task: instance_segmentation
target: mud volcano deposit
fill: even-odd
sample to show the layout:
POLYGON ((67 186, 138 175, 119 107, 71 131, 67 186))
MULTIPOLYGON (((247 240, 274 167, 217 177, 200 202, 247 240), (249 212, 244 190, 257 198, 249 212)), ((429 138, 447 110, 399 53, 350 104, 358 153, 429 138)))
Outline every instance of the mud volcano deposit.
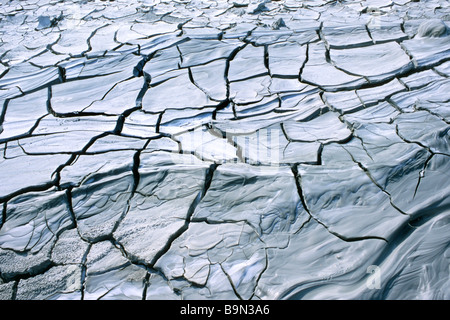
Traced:
POLYGON ((249 1, 245 0, 109 1, 0 0, 0 300, 88 299, 450 299, 450 183, 450 6, 448 1, 375 0, 371 1, 249 1))

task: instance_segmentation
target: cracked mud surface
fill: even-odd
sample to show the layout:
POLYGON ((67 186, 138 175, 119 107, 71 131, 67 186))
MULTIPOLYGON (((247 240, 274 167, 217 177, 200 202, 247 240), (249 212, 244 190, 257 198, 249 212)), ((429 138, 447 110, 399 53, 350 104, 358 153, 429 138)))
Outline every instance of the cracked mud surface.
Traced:
POLYGON ((0 12, 0 299, 445 299, 449 299, 450 145, 450 7, 447 1, 374 0, 370 1, 157 1, 54 1, 48 0, 2 1, 0 12), (379 285, 374 288, 369 270, 377 266, 379 285))

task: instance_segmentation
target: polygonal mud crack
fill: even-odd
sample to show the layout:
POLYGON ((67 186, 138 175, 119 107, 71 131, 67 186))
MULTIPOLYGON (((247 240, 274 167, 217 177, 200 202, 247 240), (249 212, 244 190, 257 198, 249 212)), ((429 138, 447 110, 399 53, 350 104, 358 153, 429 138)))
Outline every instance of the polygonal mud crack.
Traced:
POLYGON ((445 299, 449 298, 449 176, 450 8, 441 1, 246 1, 66 1, 62 4, 45 1, 12 1, 1 1, 0 14, 0 300, 85 299, 445 299), (374 267, 382 273, 378 288, 367 282, 374 267))

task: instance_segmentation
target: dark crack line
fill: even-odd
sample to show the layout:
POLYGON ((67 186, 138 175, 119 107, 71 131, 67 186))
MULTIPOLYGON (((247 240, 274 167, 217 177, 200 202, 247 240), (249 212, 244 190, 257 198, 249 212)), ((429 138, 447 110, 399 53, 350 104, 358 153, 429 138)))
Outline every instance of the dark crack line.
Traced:
MULTIPOLYGON (((124 262, 113 266, 108 268, 108 271, 119 271, 124 269, 128 267, 133 264, 132 262, 127 259, 128 260, 124 262)), ((97 243, 105 241, 106 241, 110 242, 112 246, 113 246, 120 251, 122 255, 124 255, 124 251, 123 247, 114 240, 112 237, 104 239, 105 240, 94 242, 97 243)), ((101 275, 105 272, 103 271, 97 271, 89 273, 92 276, 101 275)))
POLYGON ((400 114, 405 113, 392 99, 386 99, 386 102, 398 111, 400 114))
POLYGON ((373 38, 371 32, 369 28, 368 23, 366 23, 365 26, 366 31, 368 35, 372 42, 372 44, 369 44, 369 46, 374 44, 378 44, 377 43, 373 38))
POLYGON ((235 104, 232 100, 231 102, 231 104, 233 115, 233 120, 237 120, 238 116, 237 117, 236 102, 235 104))
POLYGON ((135 111, 136 111, 142 108, 140 106, 136 106, 136 107, 129 109, 120 114, 116 123, 116 125, 112 132, 116 135, 120 135, 123 129, 124 123, 126 119, 129 115, 135 111))
POLYGON ((16 300, 17 298, 17 294, 19 281, 14 281, 13 285, 12 290, 11 300, 16 300))
POLYGON ((284 123, 280 123, 280 127, 285 138, 289 143, 293 142, 293 141, 288 135, 286 131, 284 123))
POLYGON ((395 129, 397 136, 398 136, 405 142, 411 144, 415 144, 426 150, 430 154, 428 158, 427 158, 425 162, 422 170, 420 170, 418 179, 412 199, 413 198, 414 199, 417 193, 421 181, 425 176, 426 169, 433 156, 437 154, 448 156, 450 156, 450 155, 443 153, 433 151, 431 148, 425 145, 418 141, 411 141, 407 139, 401 135, 398 128, 398 124, 396 124, 395 129))
POLYGON ((407 85, 403 78, 397 78, 398 82, 403 86, 405 87, 405 91, 411 91, 423 88, 426 85, 422 85, 411 88, 411 87, 407 85))
POLYGON ((224 73, 225 83, 226 81, 226 96, 229 101, 230 99, 230 86, 229 73, 230 65, 231 61, 233 61, 237 54, 242 50, 249 44, 245 43, 244 44, 235 48, 230 54, 227 58, 226 61, 224 73))
POLYGON ((318 38, 318 42, 323 41, 326 45, 327 43, 326 39, 324 39, 323 32, 323 21, 321 21, 319 27, 316 31, 316 33, 318 38))
MULTIPOLYGON (((312 217, 313 216, 309 215, 306 221, 305 220, 302 224, 293 234, 297 234, 301 232, 306 225, 307 224, 311 221, 312 217)), ((289 244, 291 240, 290 239, 291 237, 289 236, 289 242, 288 242, 289 244)), ((289 246, 289 245, 290 244, 286 245, 289 246)))
MULTIPOLYGON (((278 106, 277 106, 272 109, 247 115, 235 116, 234 120, 238 121, 241 120, 250 118, 254 117, 259 116, 270 114, 275 111, 277 107, 278 109, 278 106)), ((236 104, 236 103, 233 105, 238 106, 244 106, 244 104, 236 104)), ((259 101, 255 103, 257 103, 263 100, 265 98, 263 98, 259 101)), ((285 111, 285 113, 289 113, 291 111, 285 111)), ((249 105, 254 103, 250 103, 246 105, 249 105)), ((254 107, 254 108, 258 108, 259 106, 254 107)), ((251 108, 247 110, 249 110, 254 109, 252 108, 251 108)), ((282 113, 284 112, 279 112, 282 113)))
POLYGON ((181 64, 183 64, 183 55, 178 45, 175 46, 179 54, 180 63, 179 64, 179 69, 181 69, 181 64))
POLYGON ((427 159, 424 164, 424 165, 423 169, 419 172, 419 175, 416 187, 413 195, 413 199, 414 199, 416 195, 421 181, 425 176, 426 169, 428 165, 428 164, 431 160, 434 155, 432 152, 431 154, 427 159))
POLYGON ((188 76, 191 83, 197 88, 204 93, 209 100, 214 101, 218 101, 215 99, 213 99, 205 89, 199 85, 198 84, 195 80, 192 72, 192 68, 191 67, 187 67, 188 72, 188 76))
MULTIPOLYGON (((404 89, 391 93, 387 95, 383 98, 381 98, 373 102, 367 103, 366 103, 363 101, 358 93, 358 90, 355 91, 355 93, 359 99, 361 103, 365 110, 366 109, 372 107, 382 102, 387 102, 392 101, 391 98, 393 96, 400 93, 408 91, 408 87, 401 81, 398 78, 394 77, 394 79, 397 79, 401 85, 402 84, 404 87, 404 89)), ((359 109, 358 109, 354 111, 355 112, 359 111, 359 109)), ((352 112, 347 112, 349 113, 353 113, 353 110, 352 112)))
POLYGON ((164 254, 168 252, 171 247, 172 243, 178 238, 186 231, 188 230, 190 222, 190 220, 194 212, 196 207, 200 201, 202 192, 199 192, 194 200, 191 204, 188 210, 186 218, 183 226, 178 229, 177 231, 170 235, 170 236, 166 244, 156 253, 152 259, 149 264, 150 267, 154 267, 154 266, 157 262, 164 254))
POLYGON ((64 54, 55 53, 50 50, 47 47, 46 49, 39 53, 33 56, 26 60, 29 64, 42 70, 47 68, 54 67, 60 68, 65 69, 57 64, 63 63, 61 62, 68 62, 72 59, 71 57, 64 54), (44 65, 38 64, 32 61, 31 60, 47 53, 48 52, 49 52, 56 56, 61 56, 61 60, 58 61, 56 65, 54 64, 48 64, 44 65))
POLYGON ((357 139, 360 140, 361 144, 362 147, 368 157, 373 161, 374 161, 374 160, 371 155, 367 149, 365 144, 362 138, 356 135, 353 136, 357 139))
MULTIPOLYGON (((1 79, 8 73, 10 69, 9 67, 5 65, 0 61, 0 65, 6 66, 4 67, 8 69, 4 70, 1 74, 0 72, 0 79, 1 79)), ((0 59, 1 61, 1 56, 0 59)))
MULTIPOLYGON (((2 112, 0 114, 0 127, 3 124, 6 113, 8 107, 9 101, 12 99, 5 99, 4 103, 3 101, 2 112)), ((0 132, 1 134, 1 130, 0 132)))
POLYGON ((237 135, 227 134, 221 131, 223 136, 225 136, 228 143, 235 148, 236 148, 236 155, 239 160, 243 163, 247 163, 248 158, 245 157, 245 148, 239 144, 238 144, 236 136, 237 135))
POLYGON ((144 81, 143 87, 141 89, 136 99, 134 107, 126 110, 119 115, 115 129, 113 130, 114 134, 119 135, 121 134, 125 120, 129 115, 135 111, 142 109, 142 100, 150 85, 150 79, 147 80, 149 81, 144 81))
MULTIPOLYGON (((130 198, 131 199, 136 191, 139 185, 140 179, 139 166, 140 168, 140 156, 143 149, 141 150, 136 152, 133 157, 133 165, 132 169, 133 177, 133 186, 130 198)), ((148 145, 149 141, 145 144, 148 145)))
MULTIPOLYGON (((425 208, 424 211, 415 214, 415 218, 414 218, 406 223, 397 230, 388 244, 378 254, 372 265, 382 266, 383 262, 392 257, 392 252, 394 252, 396 248, 401 247, 409 237, 413 236, 414 232, 416 232, 417 228, 423 225, 432 219, 440 214, 444 213, 448 213, 450 206, 446 204, 446 206, 438 208, 425 208)), ((389 278, 389 282, 383 287, 389 288, 396 279, 395 275, 389 278)), ((379 290, 379 294, 376 298, 381 300, 385 299, 385 290, 379 290)))
POLYGON ((76 161, 79 156, 84 155, 85 155, 87 150, 99 139, 105 137, 113 132, 104 132, 97 135, 90 139, 90 141, 83 147, 81 151, 75 152, 73 152, 71 157, 63 164, 58 167, 53 173, 55 186, 60 190, 61 190, 60 181, 60 174, 61 172, 65 167, 73 165, 76 161))
POLYGON ((167 252, 168 252, 173 242, 178 238, 186 231, 187 231, 193 215, 197 206, 208 190, 212 180, 215 171, 218 166, 217 164, 212 164, 206 172, 205 176, 205 180, 203 189, 199 192, 197 196, 191 204, 188 210, 185 221, 183 226, 178 229, 175 233, 170 236, 165 246, 158 251, 150 262, 148 266, 153 267, 160 258, 167 252))
POLYGON ((263 275, 268 268, 269 267, 268 248, 264 248, 265 254, 265 263, 264 267, 258 275, 253 291, 250 297, 249 296, 249 300, 252 300, 254 296, 255 298, 256 293, 259 283, 260 280, 263 275))
POLYGON ((58 78, 32 89, 23 91, 21 88, 16 86, 21 93, 20 95, 15 96, 12 98, 8 98, 4 101, 2 114, 0 116, 4 118, 0 118, 0 125, 4 119, 6 111, 7 111, 7 107, 11 99, 12 100, 17 99, 25 96, 26 95, 34 93, 50 87, 53 85, 60 83, 60 81, 59 76, 58 78))
POLYGON ((253 224, 246 219, 237 220, 235 219, 227 219, 215 220, 208 217, 195 217, 191 219, 192 224, 193 223, 205 223, 211 225, 232 224, 239 224, 241 223, 246 225, 257 235, 259 240, 263 243, 265 244, 265 243, 261 237, 262 235, 253 224))
MULTIPOLYGON (((120 84, 124 82, 128 81, 135 78, 136 77, 132 76, 128 78, 127 78, 113 84, 102 97, 98 100, 93 100, 89 105, 85 107, 80 111, 79 110, 78 114, 82 114, 86 112, 84 111, 89 108, 95 103, 100 101, 104 101, 104 100, 109 94, 115 88, 120 84)), ((105 113, 102 114, 109 115, 111 114, 105 113)))
POLYGON ((115 289, 117 288, 113 287, 105 290, 107 291, 98 297, 97 298, 96 300, 103 300, 101 299, 107 296, 107 295, 115 289))
POLYGON ((0 203, 6 202, 19 195, 20 195, 31 192, 39 192, 46 191, 50 189, 55 186, 55 182, 54 181, 50 181, 42 184, 31 186, 25 187, 8 194, 8 195, 0 197, 0 203))
POLYGON ((292 164, 291 169, 293 174, 296 182, 297 190, 303 206, 305 210, 311 218, 319 224, 323 226, 329 233, 346 242, 353 242, 365 240, 381 240, 387 242, 389 241, 383 237, 375 236, 369 236, 351 237, 347 237, 331 230, 330 230, 328 226, 314 216, 309 209, 306 202, 301 184, 301 177, 296 166, 292 164))
POLYGON ((131 170, 133 177, 133 182, 132 189, 129 196, 127 200, 126 208, 122 212, 117 220, 114 225, 111 232, 105 237, 100 237, 100 240, 108 239, 113 242, 116 246, 120 247, 124 255, 127 259, 131 261, 131 259, 126 252, 122 245, 116 240, 112 236, 128 213, 131 208, 131 202, 135 194, 140 192, 137 191, 139 185, 140 179, 139 167, 140 165, 140 156, 142 151, 146 149, 151 140, 152 139, 148 139, 146 143, 144 144, 143 148, 137 151, 136 152, 133 157, 133 165, 131 170))
POLYGON ((150 87, 151 79, 149 76, 148 78, 144 76, 145 80, 146 80, 143 85, 143 86, 137 96, 135 106, 141 108, 142 108, 142 101, 144 96, 150 87))
MULTIPOLYGON (((151 88, 152 87, 156 87, 172 79, 179 77, 180 76, 179 74, 177 75, 170 76, 166 78, 163 80, 152 82, 151 88)), ((183 70, 188 68, 180 68, 180 70, 183 70)), ((147 77, 150 77, 150 75, 147 75, 147 77)))
MULTIPOLYGON (((95 29, 87 39, 86 42, 88 46, 88 50, 82 52, 82 56, 87 56, 85 55, 92 51, 92 46, 91 41, 92 39, 100 29, 107 27, 107 26, 112 25, 108 23, 95 29)), ((104 55, 106 52, 105 50, 105 52, 104 55)))
MULTIPOLYGON (((372 85, 376 86, 380 85, 377 83, 381 82, 386 83, 389 81, 370 81, 368 77, 366 76, 351 72, 345 69, 340 67, 331 59, 330 55, 330 51, 326 48, 326 59, 328 63, 336 69, 350 76, 363 79, 367 82, 356 85, 353 86, 354 89, 360 89, 364 88, 364 85, 372 85)), ((389 80, 391 80, 396 77, 394 76, 389 80)))
POLYGON ((268 45, 266 43, 264 46, 264 52, 263 57, 264 61, 264 65, 267 70, 267 74, 272 77, 272 74, 270 70, 269 55, 268 45))
POLYGON ((57 66, 58 70, 59 78, 60 83, 62 83, 66 81, 66 69, 60 66, 57 66))
POLYGON ((57 44, 60 40, 62 36, 62 33, 59 33, 58 36, 58 38, 54 41, 53 42, 46 45, 46 49, 53 54, 58 55, 65 55, 64 53, 60 53, 55 51, 53 48, 53 46, 57 44))
MULTIPOLYGON (((67 206, 72 222, 73 223, 75 228, 78 230, 78 224, 75 212, 74 212, 72 200, 72 191, 73 187, 72 186, 68 188, 67 188, 65 192, 67 204, 67 206)), ((80 235, 79 232, 78 234, 80 235)))
MULTIPOLYGON (((142 300, 146 300, 147 298, 147 294, 148 288, 151 284, 150 277, 151 277, 151 273, 156 274, 162 277, 165 282, 170 283, 171 280, 167 277, 161 269, 157 267, 150 267, 146 265, 145 266, 132 262, 135 265, 142 267, 147 270, 147 273, 144 279, 144 287, 143 291, 142 300)), ((188 282, 191 286, 199 288, 207 288, 206 285, 202 286, 199 285, 191 281, 190 281, 183 276, 181 277, 176 277, 171 279, 175 280, 180 279, 188 282)), ((178 295, 181 293, 174 289, 174 293, 178 295)))
MULTIPOLYGON (((17 281, 18 282, 22 280, 26 280, 34 277, 38 275, 43 274, 50 270, 52 268, 58 265, 49 259, 46 259, 38 264, 29 269, 22 272, 15 273, 14 275, 5 275, 3 272, 2 277, 5 281, 6 279, 6 283, 13 281, 17 281)), ((19 254, 23 254, 23 252, 16 252, 13 250, 8 249, 4 249, 2 250, 11 251, 19 254)))
POLYGON ((7 217, 7 202, 4 202, 2 205, 2 214, 0 222, 0 231, 6 221, 7 217))
MULTIPOLYGON (((406 143, 411 144, 415 144, 426 150, 433 155, 434 154, 441 154, 446 156, 450 156, 450 154, 443 153, 435 151, 432 150, 431 147, 425 145, 419 141, 413 141, 408 139, 401 135, 400 130, 399 132, 398 124, 396 124, 395 127, 395 131, 398 137, 406 143)), ((448 131, 448 128, 447 129, 448 131)))
POLYGON ((408 37, 406 38, 410 38, 407 34, 405 30, 405 19, 402 19, 402 22, 400 24, 400 28, 403 33, 408 37))
POLYGON ((159 115, 156 123, 155 130, 156 133, 160 133, 160 128, 163 116, 165 112, 165 111, 166 110, 162 111, 159 115))
POLYGON ((212 114, 212 120, 216 120, 217 114, 219 111, 224 109, 229 105, 231 101, 227 98, 226 99, 220 102, 215 108, 215 109, 212 114))
POLYGON ((420 111, 425 111, 434 116, 438 118, 447 124, 450 125, 450 121, 444 118, 443 116, 428 109, 423 107, 417 106, 417 104, 414 106, 415 110, 420 111))
MULTIPOLYGON (((142 94, 137 100, 136 107, 128 110, 121 114, 117 120, 117 124, 113 132, 107 132, 93 138, 90 141, 80 152, 73 153, 72 156, 66 164, 59 167, 56 171, 56 178, 52 183, 36 187, 39 189, 47 187, 47 189, 55 185, 59 187, 59 172, 66 166, 72 164, 78 156, 88 154, 87 150, 97 139, 105 134, 120 134, 126 117, 133 112, 141 108, 142 98, 147 90, 151 79, 146 79, 148 81, 142 90, 142 94)), ((166 251, 161 253, 160 257, 170 249, 171 243, 185 231, 188 229, 190 222, 198 221, 192 217, 196 207, 207 192, 211 184, 213 175, 218 165, 212 163, 206 174, 205 182, 202 190, 189 208, 185 224, 174 237, 170 240, 166 251)), ((362 240, 368 238, 346 238, 341 235, 336 234, 329 230, 327 226, 312 216, 307 206, 301 186, 301 178, 298 173, 298 169, 294 164, 291 168, 296 182, 298 192, 303 205, 309 216, 308 220, 302 226, 313 219, 324 227, 332 234, 340 238, 345 241, 353 241, 362 240)), ((55 113, 50 104, 52 81, 44 86, 28 91, 23 91, 19 88, 23 95, 39 90, 48 86, 49 96, 47 108, 50 114, 60 117, 65 117, 85 115, 107 115, 102 113, 81 113, 59 114, 55 113)), ((130 201, 138 186, 140 177, 139 175, 140 155, 145 148, 139 150, 134 154, 132 171, 134 180, 133 190, 129 200, 130 201)), ((246 44, 234 51, 234 56, 227 59, 227 66, 225 76, 227 87, 227 99, 223 101, 217 106, 213 114, 214 120, 217 111, 228 106, 230 102, 229 97, 229 82, 228 78, 229 62, 234 59, 235 54, 249 43, 246 44)), ((75 215, 72 206, 72 187, 68 187, 66 193, 69 210, 73 223, 77 227, 75 215)), ((86 264, 87 256, 90 250, 91 246, 90 244, 83 257, 82 264, 84 268, 84 273, 82 273, 82 300, 84 299, 84 295, 86 275, 86 264)), ((356 161, 348 150, 344 148, 352 157, 352 159, 369 177, 377 186, 391 198, 389 193, 376 183, 370 174, 369 170, 360 163, 356 161)), ((81 53, 82 56, 93 50, 90 43, 96 32, 107 25, 105 25, 94 30, 87 39, 88 50, 81 53)), ((428 150, 431 154, 425 163, 424 168, 421 172, 423 175, 427 166, 433 155, 439 153, 434 153, 427 147, 418 142, 409 142, 401 137, 406 142, 411 143, 415 143, 428 150)), ((17 139, 21 137, 30 137, 42 118, 38 119, 33 128, 26 134, 0 141, 9 141, 17 139)), ((231 278, 220 263, 219 264, 222 270, 227 277, 237 297, 242 300, 231 278)), ((58 66, 58 81, 61 83, 66 81, 65 69, 58 66)), ((150 274, 148 271, 145 278, 145 285, 143 293, 143 300, 147 295, 147 289, 150 284, 150 274)), ((33 275, 23 275, 16 278, 15 287, 13 295, 14 299, 16 298, 18 283, 20 279, 27 279, 33 275)), ((0 228, 2 227, 6 220, 7 202, 3 202, 2 218, 0 228)), ((265 52, 264 55, 264 63, 270 75, 267 46, 268 45, 264 45, 265 52)), ((6 99, 4 105, 0 119, 0 125, 3 123, 8 103, 10 99, 6 99)), ((300 80, 304 68, 308 60, 308 52, 309 46, 307 43, 306 58, 299 72, 299 78, 300 80)), ((264 269, 259 275, 255 288, 257 287, 260 278, 268 266, 268 261, 267 248, 265 248, 266 252, 266 264, 264 269)), ((188 70, 191 82, 204 92, 195 82, 192 76, 191 68, 189 66, 188 70)), ((158 133, 164 111, 158 115, 157 131, 158 133)), ((143 66, 147 60, 144 57, 142 66, 138 69, 139 75, 148 76, 142 72, 143 66)), ((321 153, 324 145, 322 142, 320 146, 320 151, 318 155, 318 163, 321 164, 321 153)), ((361 142, 363 148, 370 158, 370 155, 367 151, 362 140, 356 136, 361 142)), ((421 176, 419 178, 414 195, 415 196, 421 180, 421 176)), ((191 20, 187 20, 179 25, 179 29, 182 30, 183 25, 191 20)), ((321 40, 322 27, 322 22, 318 33, 321 40)), ((176 47, 180 54, 181 61, 184 61, 181 52, 178 46, 176 47)), ((53 266, 52 262, 47 268, 42 269, 44 272, 53 266)), ((7 69, 0 76, 0 78, 10 71, 7 69)), ((373 40, 367 25, 366 26, 367 31, 373 42, 373 40)), ((27 154, 20 143, 18 142, 21 149, 27 154)), ((61 33, 59 37, 54 44, 55 44, 61 39, 61 33)), ((122 246, 119 244, 122 249, 122 254, 126 253, 122 246)), ((140 47, 138 44, 138 55, 140 55, 140 47)), ((233 110, 237 119, 236 112, 233 104, 233 110)), ((252 297, 255 296, 256 288, 253 292, 252 297)), ((329 49, 327 49, 328 55, 328 59, 331 61, 329 57, 329 49)), ((158 258, 153 262, 153 266, 157 262, 158 258)), ((117 31, 115 31, 115 42, 116 41, 117 31)), ((239 6, 236 3, 231 8, 239 6)), ((396 126, 397 134, 400 136, 398 132, 398 126, 396 126)), ((130 203, 128 201, 128 210, 125 211, 128 212, 130 203)), ((290 141, 284 131, 283 131, 287 139, 290 141)), ((159 18, 162 21, 164 15, 159 18)), ((411 60, 415 61, 413 57, 411 55, 411 60)), ((72 80, 78 80, 83 78, 77 78, 72 80)), ((350 140, 346 140, 341 143, 345 143, 350 140)), ((380 237, 380 240, 388 241, 380 237)), ((208 223, 215 223, 209 221, 205 220, 208 223)), ((247 33, 248 38, 251 32, 247 33)), ((111 88, 102 99, 108 94, 111 88)), ((404 30, 403 22, 401 26, 404 30)), ((417 67, 413 72, 417 72, 417 67)), ((89 107, 88 105, 82 112, 89 107)), ((102 296, 107 294, 111 289, 102 296)), ((7 197, 3 199, 11 199, 7 197)), ((379 238, 377 237, 369 237, 372 238, 379 238)), ((347 73, 344 69, 342 71, 347 73)), ((225 12, 230 9, 229 7, 225 12)), ((118 84, 117 82, 113 87, 118 84)), ((149 139, 146 145, 148 145, 149 139)), ((0 203, 2 200, 0 197, 0 203)), ((313 85, 317 87, 314 83, 313 85)), ((48 229, 52 232, 50 228, 48 229)))
POLYGON ((409 58, 410 60, 413 64, 414 68, 418 68, 419 67, 418 64, 417 60, 415 58, 407 49, 402 43, 399 43, 400 48, 402 49, 409 58))
POLYGON ((299 82, 301 82, 303 81, 302 76, 304 69, 309 60, 309 43, 307 43, 306 46, 305 59, 301 67, 300 68, 298 78, 299 82))
POLYGON ((151 276, 149 272, 147 272, 145 277, 144 280, 144 286, 142 296, 142 300, 145 301, 147 297, 147 294, 148 288, 150 284, 150 276, 151 276))
MULTIPOLYGON (((415 66, 413 65, 409 68, 405 68, 405 70, 396 74, 386 77, 381 80, 371 81, 366 80, 367 82, 352 86, 351 89, 365 89, 377 87, 384 85, 388 83, 396 78, 400 78, 407 77, 413 74, 432 69, 437 66, 441 65, 443 63, 450 61, 450 57, 446 57, 441 59, 440 61, 422 66, 415 66)), ((324 87, 317 84, 311 83, 306 82, 308 81, 302 80, 302 82, 312 85, 321 89, 327 92, 332 92, 336 91, 336 86, 328 90, 324 87)), ((335 68, 344 72, 350 75, 364 78, 365 77, 357 74, 352 74, 343 69, 337 68, 339 67, 334 66, 335 68)), ((346 86, 345 90, 337 90, 340 91, 346 91, 350 89, 346 86)), ((413 64, 413 62, 411 59, 410 63, 413 64)))
MULTIPOLYGON (((36 228, 33 228, 32 232, 31 230, 31 235, 28 240, 23 250, 17 250, 13 249, 14 252, 19 253, 27 253, 31 251, 36 245, 38 243, 41 241, 44 232, 39 232, 38 230, 39 234, 37 239, 35 242, 35 244, 30 246, 31 242, 35 240, 35 239, 33 239, 36 232, 36 228)), ((43 216, 45 225, 48 231, 52 234, 52 238, 56 236, 53 232, 49 227, 47 220, 47 218, 45 213, 44 211, 43 216)))
POLYGON ((222 12, 218 14, 215 15, 215 17, 218 17, 224 14, 228 13, 228 11, 233 9, 235 8, 239 8, 248 7, 248 4, 246 3, 242 3, 232 2, 234 3, 222 12))
POLYGON ((228 280, 231 286, 234 293, 239 300, 244 300, 239 293, 235 285, 232 280, 230 275, 228 274, 224 268, 221 263, 218 263, 222 271, 228 280))
MULTIPOLYGON (((264 100, 265 95, 257 100, 250 100, 252 101, 238 103, 233 101, 234 105, 239 106, 246 106, 254 104, 261 102, 261 101, 264 100)), ((234 83, 239 82, 244 80, 238 80, 236 81, 231 81, 234 83)), ((244 116, 247 117, 251 117, 251 115, 249 116, 244 116)))
MULTIPOLYGON (((409 215, 398 207, 393 203, 391 194, 380 185, 372 175, 369 169, 365 167, 362 163, 358 161, 353 157, 352 153, 343 146, 343 148, 349 155, 354 163, 358 165, 358 166, 369 178, 375 186, 376 186, 384 193, 388 196, 391 206, 395 208, 398 212, 404 215, 409 215)), ((370 157, 369 153, 368 156, 370 157)))
MULTIPOLYGON (((357 139, 361 142, 361 146, 365 152, 368 157, 373 161, 374 160, 371 155, 367 149, 363 140, 363 139, 356 134, 355 133, 355 129, 353 125, 352 125, 344 119, 342 115, 338 117, 341 122, 346 125, 349 130, 351 131, 351 135, 346 143, 351 141, 353 138, 357 139)), ((352 155, 350 154, 353 160, 354 159, 352 155)), ((345 149, 349 154, 348 150, 345 149)))
POLYGON ((215 163, 213 165, 212 163, 208 169, 207 169, 204 186, 202 191, 201 198, 203 199, 209 189, 212 182, 213 177, 215 172, 219 165, 215 163))
POLYGON ((438 75, 445 78, 449 78, 449 75, 446 74, 436 69, 436 67, 437 67, 439 66, 434 66, 432 70, 438 75))
POLYGON ((267 71, 265 72, 263 72, 246 77, 237 79, 238 80, 233 80, 230 82, 235 83, 240 83, 245 82, 245 81, 254 79, 266 76, 270 76, 269 72, 267 71))
POLYGON ((83 111, 84 110, 90 106, 90 105, 81 111, 75 111, 63 113, 56 112, 53 108, 51 104, 52 94, 52 87, 50 84, 48 87, 47 109, 49 113, 50 114, 57 118, 72 118, 76 117, 95 116, 115 116, 115 114, 110 114, 102 112, 87 112, 83 111))
POLYGON ((83 255, 81 262, 81 280, 80 278, 81 284, 81 300, 85 300, 84 299, 86 288, 87 268, 87 258, 90 251, 92 247, 92 244, 89 243, 87 248, 83 255))

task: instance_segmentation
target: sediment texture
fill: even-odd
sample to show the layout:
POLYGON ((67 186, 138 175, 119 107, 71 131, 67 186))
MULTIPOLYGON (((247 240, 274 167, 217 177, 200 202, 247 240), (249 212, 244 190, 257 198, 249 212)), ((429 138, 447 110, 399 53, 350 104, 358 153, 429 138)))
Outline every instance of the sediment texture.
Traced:
POLYGON ((449 145, 450 95, 450 9, 448 1, 375 0, 371 1, 218 1, 69 1, 31 0, 0 2, 0 299, 449 299, 450 149, 449 145))

